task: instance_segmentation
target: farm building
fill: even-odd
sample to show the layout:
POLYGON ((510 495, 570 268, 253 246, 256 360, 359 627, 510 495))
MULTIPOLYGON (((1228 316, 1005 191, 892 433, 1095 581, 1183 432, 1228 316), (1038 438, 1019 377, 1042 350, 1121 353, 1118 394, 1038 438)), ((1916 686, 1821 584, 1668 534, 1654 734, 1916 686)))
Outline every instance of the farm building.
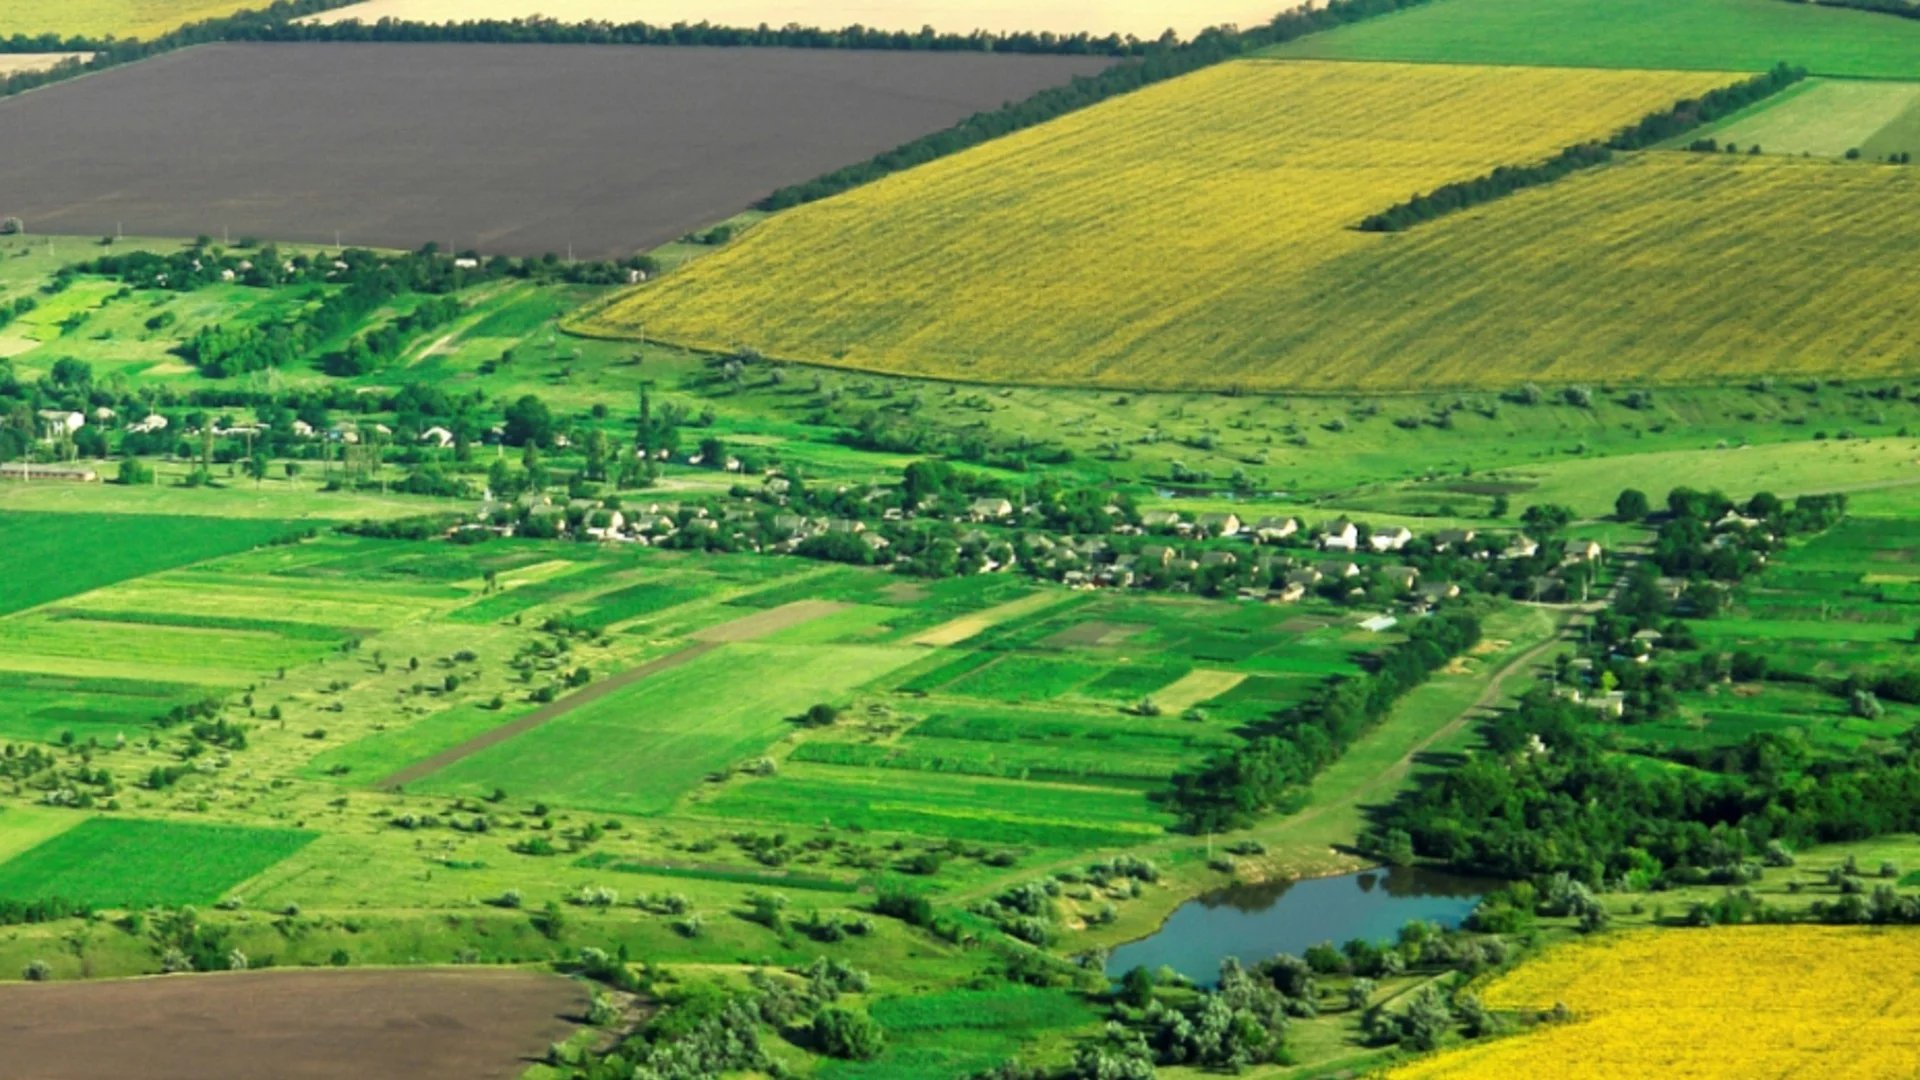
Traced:
POLYGON ((0 479, 9 479, 25 481, 45 481, 91 483, 99 480, 96 471, 88 467, 33 464, 25 463, 0 464, 0 479))

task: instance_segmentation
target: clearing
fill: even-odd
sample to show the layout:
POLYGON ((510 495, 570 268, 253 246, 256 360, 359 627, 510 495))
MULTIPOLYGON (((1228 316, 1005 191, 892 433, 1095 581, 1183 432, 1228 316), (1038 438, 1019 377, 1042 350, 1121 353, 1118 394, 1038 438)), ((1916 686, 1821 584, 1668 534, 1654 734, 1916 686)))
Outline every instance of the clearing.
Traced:
POLYGON ((579 257, 623 257, 740 211, 779 186, 800 182, 1110 63, 1108 58, 782 49, 511 45, 216 44, 169 54, 0 103, 0 145, 35 145, 45 152, 0 158, 0 189, 9 193, 9 210, 41 232, 233 235, 411 249, 435 240, 445 248, 522 255, 571 251, 579 257), (144 163, 129 177, 124 161, 144 163))
POLYGON ((1272 55, 1303 58, 1413 61, 1417 62, 1763 71, 1784 60, 1826 75, 1893 78, 1920 76, 1920 22, 1884 15, 1775 0, 1436 0, 1423 6, 1300 39, 1274 49, 1272 55))
POLYGON ((799 25, 835 29, 856 24, 890 31, 915 32, 926 26, 948 33, 1007 32, 1118 34, 1153 40, 1170 28, 1188 38, 1206 27, 1229 23, 1245 27, 1265 23, 1276 14, 1275 0, 1188 0, 1176 5, 1160 0, 1047 0, 1024 4, 998 0, 653 0, 370 0, 310 17, 310 22, 333 23, 354 19, 370 24, 384 18, 429 23, 507 20, 537 16, 563 22, 588 21, 709 24, 738 27, 799 25))
POLYGON ((115 1080, 135 1074, 147 1080, 252 1080, 265 1076, 299 1080, 329 1080, 344 1076, 377 1080, 509 1080, 522 1074, 528 1062, 571 1034, 587 1003, 585 991, 573 980, 513 971, 268 971, 146 979, 0 987, 0 1044, 7 1048, 8 1071, 15 1075, 58 1076, 66 1080, 115 1080))
MULTIPOLYGON (((589 334, 634 334, 719 351, 750 343, 768 356, 879 372, 975 380, 1163 389, 1409 387, 1429 379, 1389 349, 1330 358, 1299 355, 1300 317, 1276 321, 1270 312, 1345 311, 1323 273, 1336 260, 1368 257, 1402 239, 1356 232, 1359 220, 1420 190, 1482 174, 1499 165, 1544 159, 1569 143, 1605 135, 1681 98, 1736 81, 1731 75, 1245 61, 1223 64, 1127 95, 833 198, 771 217, 730 247, 666 276, 581 322, 589 334), (1140 252, 1156 252, 1150 269, 1139 265, 1140 252)), ((1362 321, 1373 325, 1389 307, 1374 307, 1362 321)), ((1470 370, 1488 369, 1478 344, 1470 370)))

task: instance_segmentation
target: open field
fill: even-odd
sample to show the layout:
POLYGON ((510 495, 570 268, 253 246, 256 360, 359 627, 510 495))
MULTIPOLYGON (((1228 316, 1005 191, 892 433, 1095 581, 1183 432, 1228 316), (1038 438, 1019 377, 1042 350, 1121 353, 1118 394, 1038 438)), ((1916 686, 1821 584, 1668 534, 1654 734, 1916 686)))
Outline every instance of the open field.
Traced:
MULTIPOLYGON (((1170 389, 1414 388, 1433 379, 1392 352, 1303 348, 1335 314, 1324 300, 1343 263, 1371 260, 1400 241, 1354 231, 1359 220, 1421 189, 1476 176, 1498 165, 1540 160, 1568 143, 1599 137, 1681 98, 1734 80, 1718 75, 1246 61, 1215 66, 768 220, 731 247, 676 272, 583 320, 586 333, 645 335, 718 351, 749 344, 770 356, 867 370, 966 379, 1170 389), (1322 300, 1310 325, 1267 317, 1277 305, 1306 314, 1308 297, 1322 300), (1150 271, 1132 268, 1146 249, 1163 252, 1150 271)), ((1472 368, 1493 377, 1477 353, 1472 368)))
POLYGON ((1888 78, 1920 76, 1920 23, 1890 16, 1772 0, 1441 0, 1436 3, 1297 40, 1274 50, 1275 55, 1305 58, 1415 61, 1421 62, 1762 71, 1781 61, 1802 65, 1817 74, 1888 78))
POLYGON ((788 50, 549 46, 221 45, 178 52, 0 104, 0 143, 47 148, 0 162, 7 211, 38 232, 252 235, 275 239, 413 248, 425 243, 495 253, 623 257, 731 215, 780 185, 802 181, 1108 63, 1104 58, 788 50), (144 163, 133 177, 121 167, 131 157, 144 163))
POLYGON ((1920 936, 1904 930, 1804 927, 1733 928, 1607 935, 1582 943, 1564 945, 1492 982, 1481 994, 1491 1008, 1541 1010, 1563 1002, 1574 1012, 1573 1021, 1414 1062, 1387 1075, 1393 1080, 1478 1080, 1546 1072, 1573 1080, 1649 1075, 1718 1080, 1756 1076, 1820 1075, 1883 1079, 1909 1075, 1919 1035, 1912 1020, 1915 991, 1909 980, 1884 978, 1884 972, 1920 962, 1920 936), (1725 991, 1735 984, 1750 991, 1736 996, 1725 991))
POLYGON ((19 73, 45 70, 67 60, 76 60, 84 62, 92 58, 93 54, 84 52, 64 53, 0 53, 0 78, 19 73))
POLYGON ((187 23, 230 15, 245 9, 266 6, 241 0, 14 0, 0 10, 0 38, 19 34, 34 37, 50 33, 66 37, 75 36, 153 39, 187 23))
POLYGON ((47 986, 12 986, 0 991, 0 1041, 8 1050, 8 1069, 19 1075, 56 1075, 73 1080, 115 1080, 132 1074, 155 1080, 251 1080, 268 1075, 296 1080, 330 1080, 347 1075, 375 1080, 510 1080, 522 1074, 529 1062, 572 1033, 587 999, 578 983, 556 977, 508 971, 375 971, 371 972, 267 971, 47 986))
POLYGON ((289 830, 251 829, 126 818, 92 818, 0 864, 0 898, 25 901, 57 898, 102 907, 127 909, 213 903, 233 888, 309 843, 315 834, 289 830))
POLYGON ((1920 114, 1920 83, 1819 79, 1809 81, 1802 91, 1711 129, 1707 135, 1746 151, 1758 145, 1765 153, 1840 158, 1852 150, 1873 161, 1891 154, 1920 149, 1920 129, 1915 126, 1920 114))
POLYGON ((353 19, 372 24, 384 18, 429 23, 540 17, 562 21, 646 22, 661 25, 708 22, 718 26, 801 25, 835 29, 856 24, 885 30, 913 32, 930 25, 937 31, 964 34, 972 31, 1119 34, 1153 40, 1169 29, 1186 38, 1207 27, 1230 22, 1246 28, 1267 21, 1285 6, 1284 0, 1191 0, 1174 6, 1159 0, 1050 0, 1022 5, 1000 0, 369 0, 311 17, 309 21, 330 23, 353 19))

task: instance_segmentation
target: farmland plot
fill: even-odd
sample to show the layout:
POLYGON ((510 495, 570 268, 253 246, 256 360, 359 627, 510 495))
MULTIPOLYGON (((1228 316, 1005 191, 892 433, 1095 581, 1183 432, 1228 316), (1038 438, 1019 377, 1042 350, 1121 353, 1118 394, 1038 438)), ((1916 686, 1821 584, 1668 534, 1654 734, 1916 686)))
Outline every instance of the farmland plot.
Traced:
MULTIPOLYGON (((1159 388, 1408 386, 1417 376, 1393 350, 1331 354, 1310 345, 1320 320, 1300 313, 1341 306, 1325 282, 1328 264, 1373 255, 1398 241, 1354 231, 1358 220, 1412 194, 1509 164, 1540 160, 1571 142, 1600 137, 1678 99, 1735 81, 1728 75, 1245 61, 1205 69, 766 221, 733 246, 637 291, 582 323, 590 333, 635 333, 715 350, 749 343, 769 356, 876 371, 968 379, 1159 388)), ((1451 349, 1471 336, 1448 334, 1451 349)))
POLYGON ((138 909, 156 905, 209 904, 229 890, 303 847, 315 837, 312 833, 293 830, 215 826, 140 819, 94 818, 0 864, 0 898, 27 901, 54 898, 104 907, 138 909))
POLYGON ((7 101, 0 109, 0 144, 38 146, 43 152, 0 158, 0 189, 9 193, 7 209, 43 232, 232 235, 413 249, 425 244, 517 255, 570 252, 579 257, 624 257, 734 214, 777 187, 805 180, 1105 65, 1107 58, 810 50, 468 45, 215 45, 170 54, 7 101), (143 166, 130 177, 123 165, 132 158, 143 166))

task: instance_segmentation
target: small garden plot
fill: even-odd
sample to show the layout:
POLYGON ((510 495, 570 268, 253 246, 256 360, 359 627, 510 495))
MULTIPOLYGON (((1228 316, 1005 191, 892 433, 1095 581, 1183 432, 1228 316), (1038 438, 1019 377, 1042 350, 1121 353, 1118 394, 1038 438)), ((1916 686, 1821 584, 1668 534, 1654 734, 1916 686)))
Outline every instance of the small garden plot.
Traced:
POLYGON ((1096 715, 1052 710, 975 707, 943 702, 942 711, 917 724, 911 731, 915 737, 963 740, 988 743, 1043 742, 1055 745, 1082 739, 1111 748, 1135 747, 1148 754, 1164 754, 1170 750, 1198 754, 1234 744, 1237 740, 1216 725, 1121 714, 1096 715))
POLYGON ((1105 666, 1094 662, 1009 653, 957 679, 943 688, 942 693, 1011 702, 1049 700, 1074 691, 1103 677, 1105 666))
POLYGON ((1132 703, 1186 677, 1192 669, 1184 665, 1158 664, 1131 664, 1116 667, 1086 687, 1083 692, 1088 697, 1132 703))
POLYGON ((210 903, 305 846, 318 834, 304 831, 207 825, 150 820, 94 818, 0 864, 0 898, 24 901, 56 898, 108 908, 136 908, 210 903))
POLYGON ((654 613, 701 598, 708 591, 695 582, 648 582, 629 586, 595 597, 587 611, 566 616, 567 624, 584 630, 603 631, 614 624, 654 613))
POLYGON ((189 684, 128 679, 72 677, 28 672, 0 671, 0 737, 44 741, 60 740, 70 731, 80 743, 95 738, 111 742, 115 735, 132 733, 178 705, 207 696, 203 688, 189 684))
POLYGON ((801 764, 790 764, 778 777, 740 782, 703 807, 703 812, 727 818, 791 823, 797 826, 827 825, 992 843, 1083 849, 1137 844, 1159 838, 1172 823, 1142 792, 898 771, 849 769, 801 764))
POLYGON ((1058 649, 1091 649, 1116 646, 1152 628, 1148 625, 1139 623, 1117 623, 1100 620, 1095 620, 1077 624, 1065 630, 1059 631, 1042 640, 1041 644, 1046 647, 1058 649))
POLYGON ((1204 704, 1231 692, 1249 677, 1243 673, 1208 670, 1196 670, 1153 693, 1153 701, 1164 710, 1176 713, 1204 704))

